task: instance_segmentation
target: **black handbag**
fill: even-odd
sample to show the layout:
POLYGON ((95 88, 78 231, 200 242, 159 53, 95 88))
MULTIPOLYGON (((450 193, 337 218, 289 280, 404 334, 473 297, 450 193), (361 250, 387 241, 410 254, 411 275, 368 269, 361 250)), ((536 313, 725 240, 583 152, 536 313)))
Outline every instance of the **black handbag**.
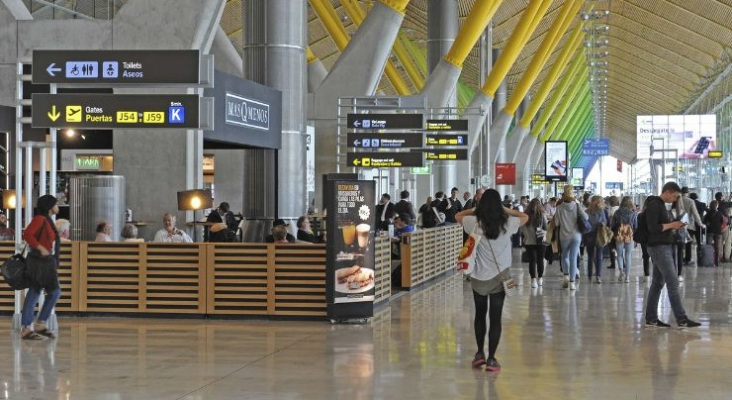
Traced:
POLYGON ((21 253, 13 255, 0 266, 0 271, 6 283, 14 290, 22 290, 29 287, 26 274, 27 268, 26 261, 22 250, 21 253))
POLYGON ((44 289, 47 293, 59 288, 56 259, 53 255, 43 256, 36 250, 31 250, 25 260, 27 285, 31 287, 44 289))

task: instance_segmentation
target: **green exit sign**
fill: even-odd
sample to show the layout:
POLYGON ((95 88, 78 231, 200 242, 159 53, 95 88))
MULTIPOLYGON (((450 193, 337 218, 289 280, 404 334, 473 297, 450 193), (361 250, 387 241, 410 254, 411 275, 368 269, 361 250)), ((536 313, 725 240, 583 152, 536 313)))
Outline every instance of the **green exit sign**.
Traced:
POLYGON ((412 167, 411 169, 411 173, 414 174, 427 174, 427 175, 431 174, 431 166, 429 165, 422 167, 412 167))
POLYGON ((75 168, 78 170, 101 170, 101 158, 96 156, 77 156, 75 160, 75 168))

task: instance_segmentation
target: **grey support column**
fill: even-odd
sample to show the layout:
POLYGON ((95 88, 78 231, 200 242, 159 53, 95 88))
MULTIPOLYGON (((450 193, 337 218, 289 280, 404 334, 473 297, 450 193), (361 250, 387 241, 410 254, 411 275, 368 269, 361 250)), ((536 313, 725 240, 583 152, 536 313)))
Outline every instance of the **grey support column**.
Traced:
MULTIPOLYGON (((458 33, 459 15, 458 4, 456 0, 429 0, 428 5, 427 21, 428 35, 428 70, 432 73, 452 46, 458 33)), ((468 187, 469 177, 468 163, 464 161, 459 163, 464 167, 458 173, 458 163, 454 161, 435 161, 433 165, 434 185, 435 191, 442 191, 449 193, 451 188, 457 186, 463 191, 468 187), (458 183, 458 175, 465 175, 460 177, 461 184, 458 183)), ((457 107, 456 85, 451 92, 446 92, 446 88, 438 87, 434 87, 442 92, 442 96, 435 98, 438 94, 426 87, 423 92, 428 94, 428 106, 437 108, 446 107, 457 107)))
MULTIPOLYGON (((494 130, 494 125, 505 123, 501 117, 503 108, 505 107, 507 100, 507 87, 505 78, 501 83, 495 94, 492 106, 492 119, 490 128, 491 134, 489 135, 490 149, 489 166, 492 176, 495 162, 506 162, 505 148, 501 148, 501 142, 503 138, 499 135, 492 134, 494 130)), ((502 187, 495 187, 502 195, 509 194, 510 189, 502 185, 502 187)), ((493 49, 493 60, 495 64, 501 53, 501 49, 493 49)))
POLYGON ((393 45, 405 16, 382 2, 375 2, 368 15, 325 79, 312 95, 314 112, 310 113, 315 121, 315 157, 316 207, 322 208, 322 189, 320 185, 323 174, 335 173, 337 169, 334 149, 337 138, 337 123, 338 99, 342 97, 361 96, 372 96, 376 92, 393 45))
POLYGON ((275 217, 290 220, 296 219, 305 213, 307 200, 306 191, 306 156, 305 105, 307 92, 306 49, 307 28, 306 23, 306 0, 247 0, 243 4, 244 33, 243 56, 245 78, 249 79, 282 91, 283 110, 282 125, 282 148, 276 152, 269 150, 249 150, 245 164, 245 174, 244 217, 261 221, 259 228, 253 228, 249 232, 268 231, 271 219, 275 217), (277 210, 272 208, 276 192, 277 210), (277 173, 274 181, 274 176, 275 164, 277 173))

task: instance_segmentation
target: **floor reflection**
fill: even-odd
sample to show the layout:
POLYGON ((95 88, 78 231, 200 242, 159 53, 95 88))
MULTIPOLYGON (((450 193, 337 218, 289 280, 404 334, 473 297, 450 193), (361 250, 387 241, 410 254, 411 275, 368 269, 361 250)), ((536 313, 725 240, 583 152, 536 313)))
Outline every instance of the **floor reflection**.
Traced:
MULTIPOLYGON (((582 281, 576 292, 562 291, 556 265, 548 270, 543 287, 530 288, 525 264, 515 264, 514 277, 523 283, 517 296, 506 300, 503 335, 497 356, 504 369, 496 375, 468 367, 475 350, 472 323, 473 306, 469 286, 460 276, 452 276, 400 297, 376 311, 374 318, 366 325, 332 325, 327 322, 289 322, 126 319, 99 318, 60 319, 61 331, 57 341, 26 342, 10 331, 0 337, 5 362, 0 363, 0 399, 362 399, 607 399, 628 398, 651 399, 685 399, 702 396, 706 399, 728 399, 732 374, 726 362, 732 355, 732 312, 730 268, 687 268, 681 291, 687 311, 705 324, 696 331, 642 328, 644 299, 649 286, 636 277, 628 284, 616 282, 608 269, 601 285, 582 281)), ((668 301, 663 295, 658 314, 674 325, 668 301)))

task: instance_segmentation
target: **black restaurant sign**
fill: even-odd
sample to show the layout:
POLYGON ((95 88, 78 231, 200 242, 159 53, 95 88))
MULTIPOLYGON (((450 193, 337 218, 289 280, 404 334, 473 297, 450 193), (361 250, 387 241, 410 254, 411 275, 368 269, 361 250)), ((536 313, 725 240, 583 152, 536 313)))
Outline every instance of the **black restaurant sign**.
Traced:
POLYGON ((221 144, 247 146, 262 148, 279 149, 281 145, 282 123, 282 96, 281 92, 254 82, 245 80, 240 77, 216 70, 214 74, 214 87, 204 89, 204 95, 215 99, 215 131, 204 132, 204 140, 221 144))

